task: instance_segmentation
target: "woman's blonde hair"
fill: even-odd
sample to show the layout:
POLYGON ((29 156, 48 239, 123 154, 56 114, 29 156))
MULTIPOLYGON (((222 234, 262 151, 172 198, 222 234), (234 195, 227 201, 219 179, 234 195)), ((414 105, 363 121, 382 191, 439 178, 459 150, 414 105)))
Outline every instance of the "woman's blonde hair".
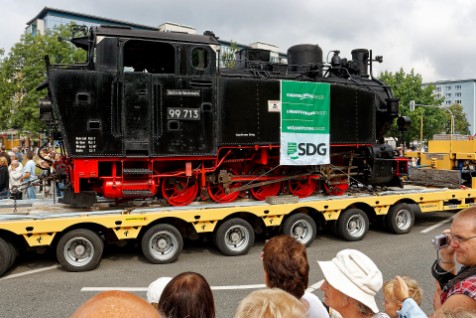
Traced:
POLYGON ((4 156, 0 156, 0 166, 4 166, 6 167, 8 166, 8 162, 6 158, 4 156))
POLYGON ((306 316, 306 310, 303 303, 298 299, 292 295, 278 288, 272 288, 270 289, 264 289, 255 291, 247 295, 240 303, 235 314, 235 318, 301 318, 306 316))

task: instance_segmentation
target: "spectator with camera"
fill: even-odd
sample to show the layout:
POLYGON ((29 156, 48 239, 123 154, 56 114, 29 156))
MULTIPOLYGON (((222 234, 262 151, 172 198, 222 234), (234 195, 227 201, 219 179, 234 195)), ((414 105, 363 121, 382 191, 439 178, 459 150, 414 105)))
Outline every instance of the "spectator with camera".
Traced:
POLYGON ((471 207, 460 212, 455 216, 450 229, 443 231, 444 235, 435 237, 434 243, 437 248, 438 258, 432 266, 432 274, 437 279, 436 289, 433 297, 435 312, 434 317, 440 317, 444 312, 451 311, 462 308, 469 311, 476 311, 476 207, 471 207), (456 273, 457 263, 463 267, 456 273))

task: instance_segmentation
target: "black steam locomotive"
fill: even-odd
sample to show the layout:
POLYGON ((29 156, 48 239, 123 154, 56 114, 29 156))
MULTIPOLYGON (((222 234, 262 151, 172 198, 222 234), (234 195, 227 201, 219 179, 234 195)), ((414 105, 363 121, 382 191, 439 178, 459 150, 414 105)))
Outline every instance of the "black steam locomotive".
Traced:
POLYGON ((330 63, 323 63, 322 50, 316 45, 295 45, 287 51, 287 64, 270 61, 270 51, 249 48, 238 51, 232 68, 223 68, 220 44, 211 31, 201 35, 138 30, 104 26, 91 28, 86 36, 73 38, 71 42, 87 51, 87 62, 76 65, 49 65, 47 58, 48 96, 40 102, 40 116, 56 133, 56 138, 61 138, 65 149, 65 157, 56 163, 57 170, 63 172, 68 185, 63 202, 78 206, 88 206, 96 202, 97 195, 121 201, 137 198, 157 197, 165 199, 170 205, 187 205, 196 200, 210 200, 218 202, 230 202, 240 197, 250 197, 260 200, 283 194, 305 197, 320 192, 336 195, 345 193, 349 186, 385 186, 401 184, 401 176, 406 173, 407 161, 396 154, 393 148, 383 142, 383 136, 398 115, 399 105, 390 88, 372 77, 372 61, 381 61, 381 57, 372 58, 372 52, 364 49, 353 50, 351 61, 340 57, 338 51, 334 51, 330 63), (280 112, 271 109, 270 105, 280 101, 281 80, 329 84, 330 90, 330 144, 328 164, 293 166, 280 164, 280 112))

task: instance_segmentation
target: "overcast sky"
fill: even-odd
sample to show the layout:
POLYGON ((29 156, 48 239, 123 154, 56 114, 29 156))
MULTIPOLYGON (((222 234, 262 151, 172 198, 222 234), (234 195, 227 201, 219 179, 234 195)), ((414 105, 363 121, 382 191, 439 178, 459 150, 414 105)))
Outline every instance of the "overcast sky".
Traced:
POLYGON ((78 0, 73 1, 59 0, 0 0, 2 10, 0 47, 8 51, 13 44, 19 40, 27 22, 36 16, 45 6, 54 8, 152 26, 157 26, 165 22, 172 22, 196 28, 199 35, 208 29, 224 40, 235 41, 241 44, 249 44, 257 41, 276 45, 282 53, 294 44, 318 44, 323 50, 324 59, 330 50, 340 49, 341 56, 350 58, 350 51, 355 48, 372 49, 374 55, 383 55, 383 63, 374 67, 374 76, 385 70, 395 72, 402 68, 408 73, 413 69, 422 76, 424 82, 476 78, 476 1, 472 0, 275 0, 243 0, 239 1, 217 0, 78 0))

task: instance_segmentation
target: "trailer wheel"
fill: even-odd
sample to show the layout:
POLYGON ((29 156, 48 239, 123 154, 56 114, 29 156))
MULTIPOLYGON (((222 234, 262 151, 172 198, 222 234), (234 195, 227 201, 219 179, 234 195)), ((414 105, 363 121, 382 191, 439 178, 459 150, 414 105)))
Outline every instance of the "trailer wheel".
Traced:
POLYGON ((12 252, 7 242, 2 238, 0 238, 0 276, 4 274, 11 266, 11 262, 12 256, 13 258, 12 252))
POLYGON ((181 234, 177 229, 177 228, 169 224, 157 224, 147 230, 142 238, 141 245, 144 256, 152 263, 159 264, 171 263, 177 260, 183 249, 183 239, 181 234))
POLYGON ((414 224, 415 218, 414 212, 411 206, 405 203, 401 203, 395 205, 390 208, 388 213, 385 218, 385 222, 388 229, 392 232, 398 234, 402 234, 410 232, 414 224))
POLYGON ((247 253, 254 244, 255 234, 251 225, 245 220, 238 218, 233 218, 226 221, 219 226, 215 234, 215 243, 218 249, 225 255, 232 256, 243 255, 247 253))
POLYGON ((104 243, 98 235, 92 231, 87 229, 75 229, 64 234, 58 242, 56 249, 56 254, 58 261, 65 270, 73 272, 89 271, 95 268, 99 265, 102 255, 104 247, 104 243))
POLYGON ((369 228, 369 221, 368 217, 365 212, 360 209, 356 208, 351 208, 341 213, 338 220, 337 228, 339 235, 343 238, 348 241, 355 241, 362 240, 368 232, 369 228))
POLYGON ((284 222, 282 230, 283 234, 287 234, 291 236, 306 246, 309 247, 312 243, 315 237, 317 231, 317 227, 313 219, 309 215, 301 213, 297 213, 288 217, 284 222))
POLYGON ((11 252, 11 256, 9 268, 14 265, 15 262, 19 254, 19 250, 17 246, 13 243, 9 241, 6 241, 7 244, 11 252))

